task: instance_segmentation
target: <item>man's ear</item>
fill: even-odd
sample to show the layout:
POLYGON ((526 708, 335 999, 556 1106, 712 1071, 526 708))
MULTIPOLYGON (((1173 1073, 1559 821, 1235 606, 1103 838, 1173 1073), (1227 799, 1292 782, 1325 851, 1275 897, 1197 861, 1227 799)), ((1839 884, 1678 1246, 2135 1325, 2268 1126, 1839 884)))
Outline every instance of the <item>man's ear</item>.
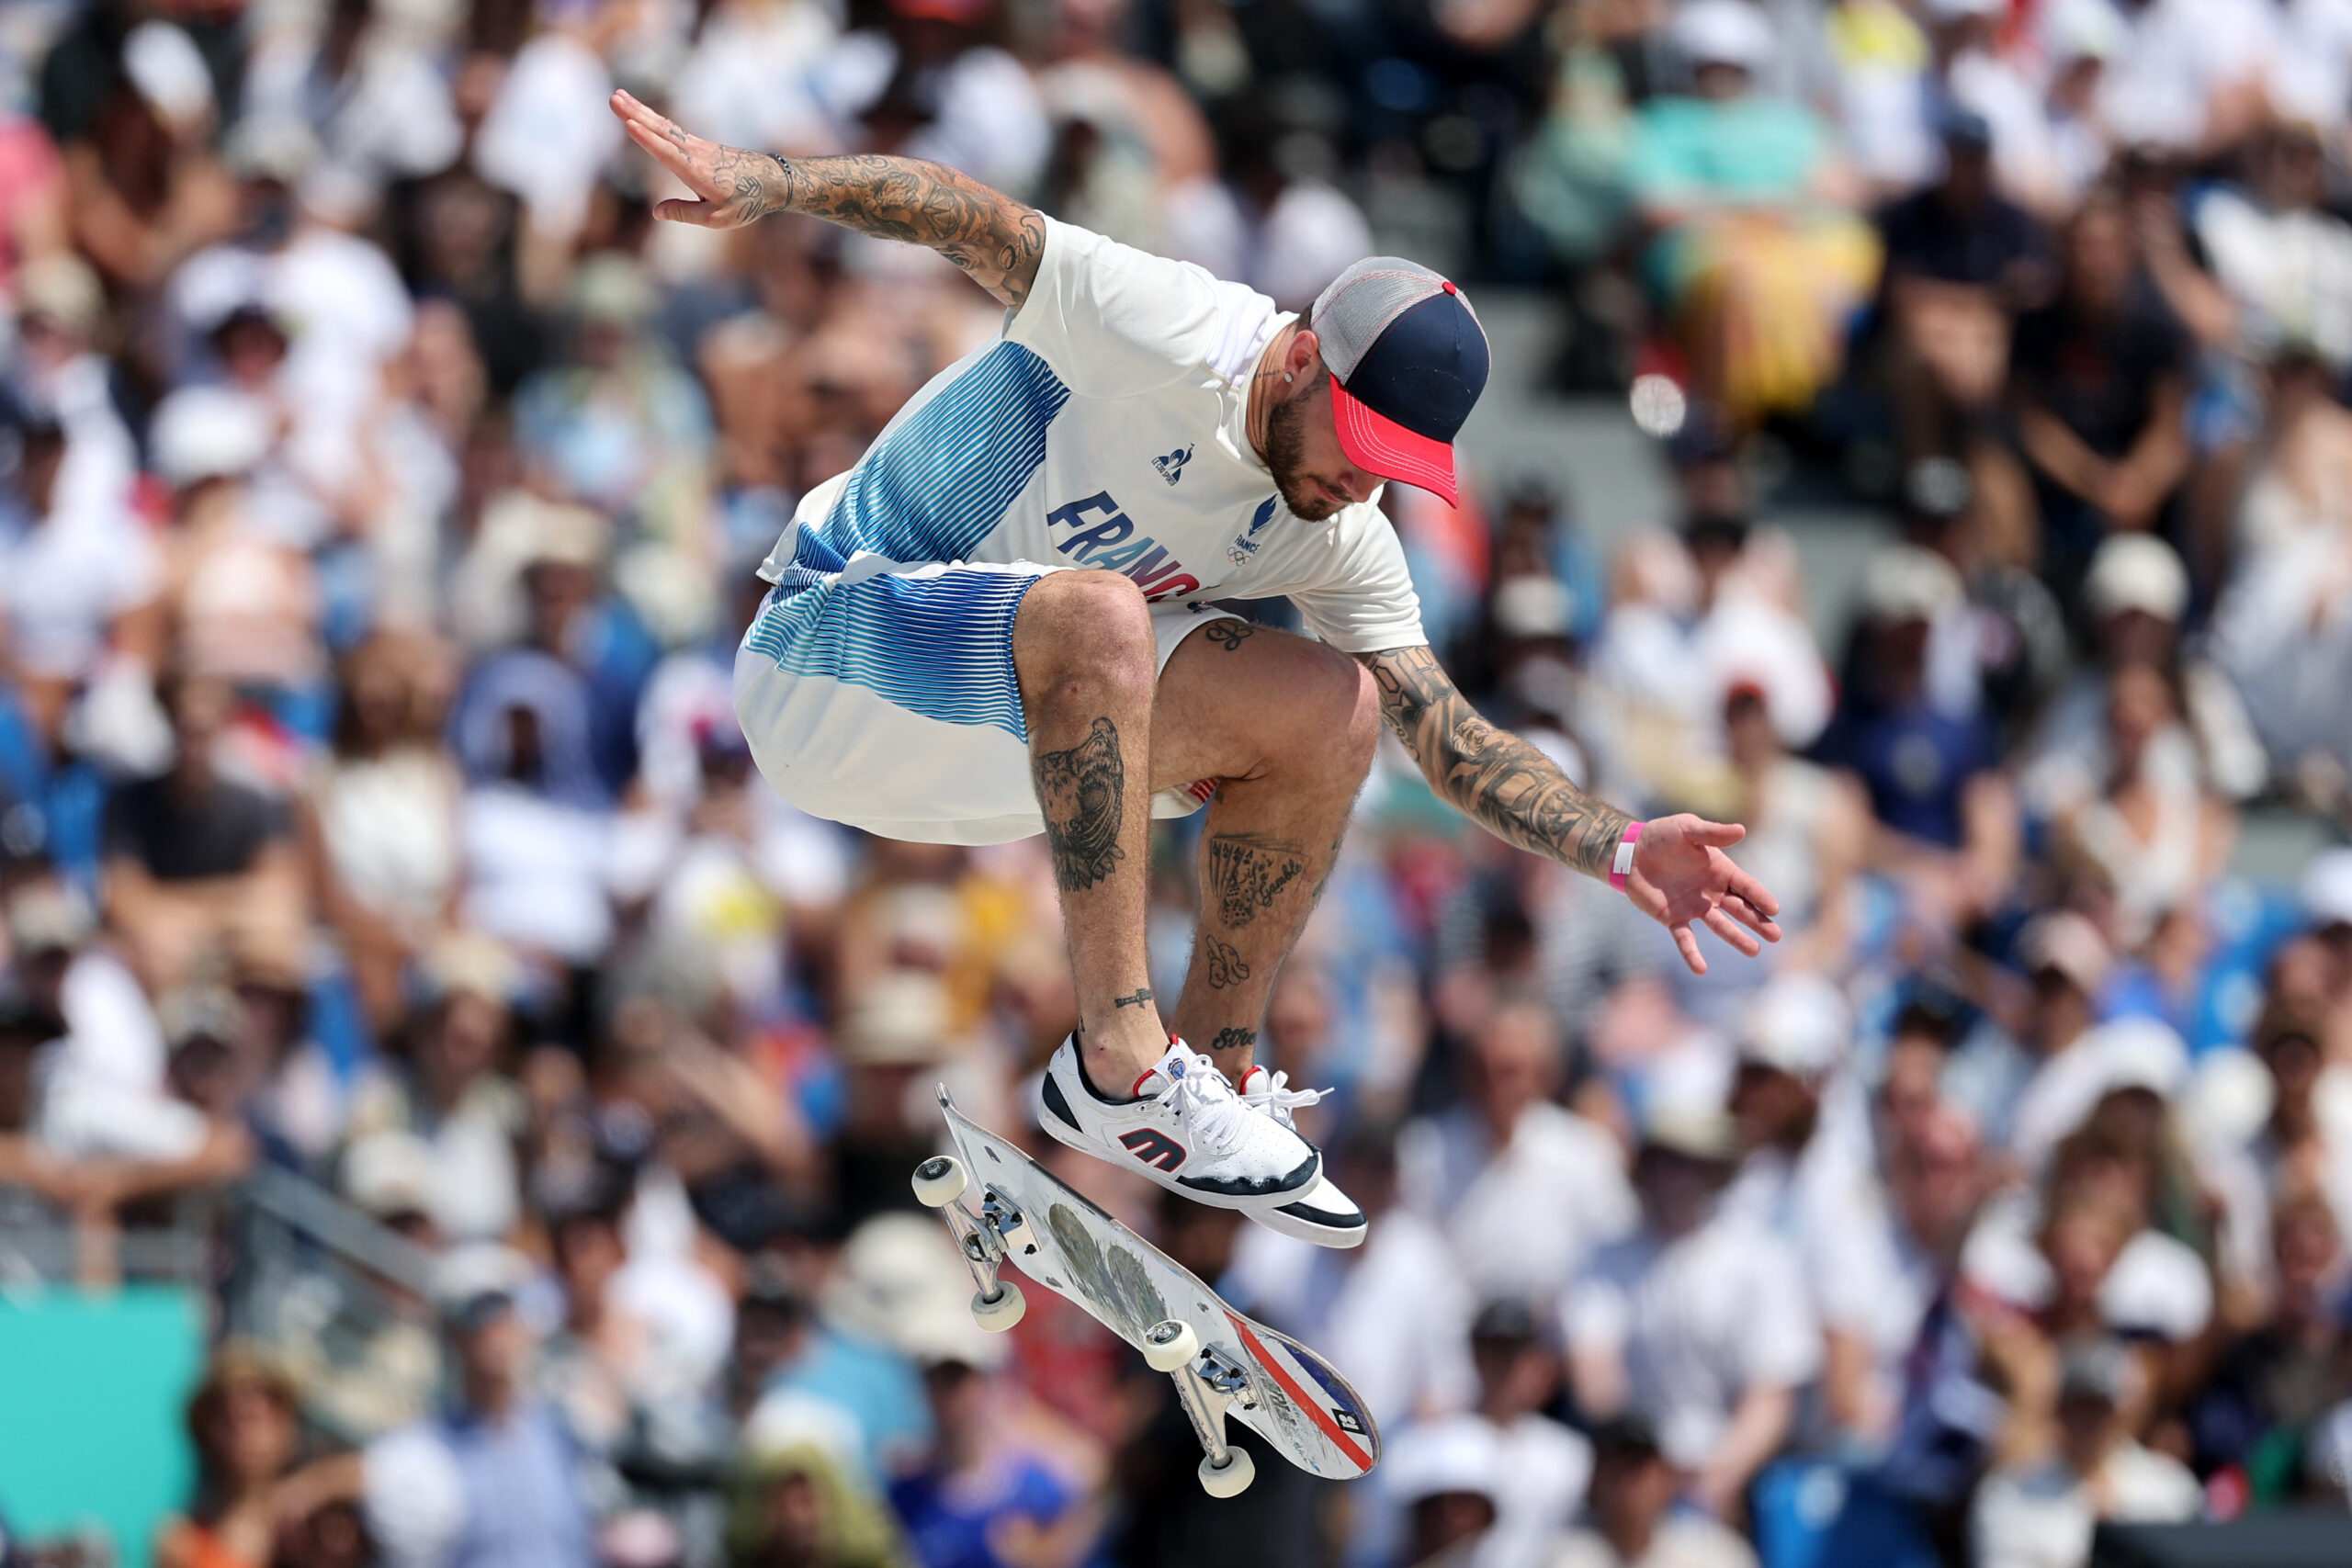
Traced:
POLYGON ((1294 337, 1284 356, 1283 369, 1286 375, 1296 378, 1302 381, 1311 378, 1314 370, 1319 361, 1319 340, 1311 330, 1303 328, 1294 337))

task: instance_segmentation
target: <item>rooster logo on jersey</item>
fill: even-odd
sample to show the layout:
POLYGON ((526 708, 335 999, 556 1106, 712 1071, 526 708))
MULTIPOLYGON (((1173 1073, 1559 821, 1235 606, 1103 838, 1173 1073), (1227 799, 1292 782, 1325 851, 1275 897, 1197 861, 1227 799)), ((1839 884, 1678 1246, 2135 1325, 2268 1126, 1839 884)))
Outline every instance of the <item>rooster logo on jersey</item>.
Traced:
POLYGON ((1157 457, 1152 459, 1153 466, 1171 488, 1178 484, 1184 468, 1193 457, 1193 447, 1189 445, 1167 455, 1157 457))
POLYGON ((1228 560, 1237 566, 1248 563, 1259 550, 1260 544, 1256 536, 1271 519, 1279 498, 1271 495, 1257 509, 1247 526, 1246 532, 1237 536, 1227 552, 1228 560))

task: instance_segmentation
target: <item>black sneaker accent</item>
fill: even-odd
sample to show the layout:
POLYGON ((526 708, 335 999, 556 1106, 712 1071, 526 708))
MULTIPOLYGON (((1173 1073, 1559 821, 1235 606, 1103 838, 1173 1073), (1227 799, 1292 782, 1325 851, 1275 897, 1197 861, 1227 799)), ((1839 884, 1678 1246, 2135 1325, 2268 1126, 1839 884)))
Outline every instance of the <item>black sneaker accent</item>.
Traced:
POLYGON ((1056 1079, 1049 1072, 1042 1077, 1042 1098, 1046 1110, 1075 1132, 1082 1131, 1056 1079))
POLYGON ((1304 1221, 1336 1230, 1346 1230, 1364 1226, 1367 1222, 1360 1210, 1351 1207, 1343 1212, 1322 1209, 1303 1201, 1279 1206, 1276 1212, 1295 1216, 1304 1221))
POLYGON ((1307 1158, 1292 1170, 1278 1178, 1253 1181, 1234 1178, 1199 1179, 1179 1176, 1175 1183, 1183 1188, 1237 1197, 1255 1197, 1295 1190, 1311 1184, 1320 1172, 1320 1153, 1311 1150, 1307 1158))

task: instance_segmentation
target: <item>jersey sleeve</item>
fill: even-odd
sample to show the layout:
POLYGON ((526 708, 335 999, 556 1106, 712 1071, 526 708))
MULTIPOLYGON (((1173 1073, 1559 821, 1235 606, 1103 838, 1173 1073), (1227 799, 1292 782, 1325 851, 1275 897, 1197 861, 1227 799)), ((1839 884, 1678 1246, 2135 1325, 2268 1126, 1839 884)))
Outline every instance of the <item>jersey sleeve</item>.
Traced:
POLYGON ((1284 589, 1316 635, 1339 650, 1351 654, 1421 646, 1427 642, 1418 599, 1402 547, 1389 520, 1372 503, 1359 503, 1306 548, 1293 584, 1284 589))
POLYGON ((1121 398, 1157 391, 1198 370, 1209 355, 1216 331, 1216 283, 1209 274, 1196 265, 1157 256, 1046 217, 1045 247, 1032 292, 1009 321, 1004 337, 1039 355, 1074 393, 1093 398, 1121 398))

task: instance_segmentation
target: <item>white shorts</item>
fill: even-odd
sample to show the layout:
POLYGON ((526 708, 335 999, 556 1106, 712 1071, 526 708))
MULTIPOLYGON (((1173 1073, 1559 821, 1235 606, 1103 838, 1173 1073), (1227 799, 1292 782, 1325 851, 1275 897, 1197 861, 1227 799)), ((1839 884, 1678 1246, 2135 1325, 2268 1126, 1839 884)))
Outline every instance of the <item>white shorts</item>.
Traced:
MULTIPOLYGON (((1039 577, 1070 568, 1025 562, 899 564, 869 555, 813 585, 772 591, 739 648, 733 676, 735 709, 760 771, 781 795, 808 813, 894 840, 985 845, 1039 834, 1045 829, 1032 781, 1026 727, 1012 651, 1014 619, 1022 598, 1039 577)), ((1151 605, 1160 670, 1187 635, 1229 613, 1175 601, 1151 605)), ((1155 818, 1181 817, 1201 808, 1212 784, 1156 795, 1155 818)))

